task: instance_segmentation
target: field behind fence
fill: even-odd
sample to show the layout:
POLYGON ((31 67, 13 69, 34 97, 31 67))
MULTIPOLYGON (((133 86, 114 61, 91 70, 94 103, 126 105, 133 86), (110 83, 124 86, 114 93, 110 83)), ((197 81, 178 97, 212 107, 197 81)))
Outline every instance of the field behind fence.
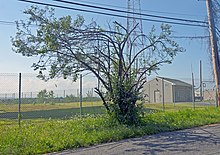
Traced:
MULTIPOLYGON (((63 79, 61 78, 47 81, 47 82, 41 80, 37 78, 35 74, 22 74, 19 81, 19 74, 6 74, 0 74, 0 125, 8 123, 4 123, 10 120, 13 124, 17 124, 21 120, 32 120, 65 119, 71 118, 77 115, 97 114, 101 114, 105 113, 105 108, 104 108, 100 99, 94 91, 94 89, 98 84, 98 80, 91 75, 82 76, 82 83, 80 86, 80 79, 74 82, 69 79, 63 79)), ((166 111, 177 111, 182 109, 191 108, 204 108, 211 107, 215 106, 215 101, 213 95, 210 90, 207 94, 208 94, 207 100, 212 96, 211 100, 204 101, 200 102, 180 103, 166 103, 164 106, 160 103, 145 103, 144 105, 146 112, 159 111, 165 110, 166 111)), ((206 90, 204 93, 208 92, 206 90)))
POLYGON ((58 79, 50 80, 46 82, 37 78, 35 74, 22 74, 19 81, 19 74, 0 74, 0 120, 15 120, 19 118, 23 120, 28 119, 63 119, 72 117, 76 115, 86 114, 90 114, 103 113, 104 111, 100 98, 94 93, 94 89, 97 84, 97 80, 93 76, 89 75, 83 77, 82 82, 81 89, 80 86, 80 81, 73 82, 71 79, 64 79, 60 78, 58 79))

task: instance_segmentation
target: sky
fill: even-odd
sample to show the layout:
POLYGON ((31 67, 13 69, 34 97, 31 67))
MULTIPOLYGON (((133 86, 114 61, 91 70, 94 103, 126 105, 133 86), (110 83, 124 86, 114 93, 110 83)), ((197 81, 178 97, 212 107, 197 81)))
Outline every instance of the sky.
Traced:
MULTIPOLYGON (((2 0, 0 4, 0 54, 1 52, 0 61, 0 73, 37 73, 31 67, 32 63, 36 61, 36 58, 27 58, 15 53, 12 49, 11 37, 15 36, 16 30, 15 24, 6 24, 5 22, 13 22, 19 20, 28 18, 21 12, 25 9, 31 6, 31 4, 18 1, 19 0, 2 0)), ((198 86, 199 72, 199 62, 201 59, 203 66, 203 76, 204 80, 212 80, 212 74, 210 60, 210 55, 208 51, 208 39, 175 39, 176 42, 186 50, 186 52, 177 54, 172 64, 162 66, 160 71, 148 78, 150 79, 156 76, 161 76, 178 79, 191 83, 191 72, 193 71, 198 86)), ((206 21, 207 19, 206 5, 205 1, 191 0, 141 0, 141 8, 144 13, 156 15, 196 20, 206 21)), ((127 19, 100 15, 95 14, 69 10, 60 9, 56 8, 56 15, 61 16, 70 15, 74 18, 78 14, 83 15, 87 21, 95 20, 101 25, 106 26, 108 22, 118 21, 123 24, 125 24, 127 19)), ((175 36, 205 36, 209 35, 207 28, 176 25, 171 25, 175 36)), ((79 0, 76 2, 86 2, 90 4, 99 3, 107 7, 113 6, 122 7, 127 7, 127 0, 110 0, 106 1, 100 0, 92 1, 94 0, 79 0)), ((161 23, 143 21, 143 32, 148 33, 154 24, 157 29, 161 23)), ((55 4, 62 4, 54 2, 51 0, 46 0, 42 1, 55 4)), ((34 0, 38 2, 43 0, 34 0)))

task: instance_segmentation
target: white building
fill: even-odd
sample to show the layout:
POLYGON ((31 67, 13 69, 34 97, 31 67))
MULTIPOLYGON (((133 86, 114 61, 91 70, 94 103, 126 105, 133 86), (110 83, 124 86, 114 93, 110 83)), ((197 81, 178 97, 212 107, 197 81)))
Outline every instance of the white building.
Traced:
POLYGON ((145 84, 143 88, 143 93, 145 97, 145 101, 149 103, 162 103, 164 98, 164 102, 166 103, 183 102, 191 102, 192 100, 192 85, 185 82, 179 80, 162 77, 156 77, 145 84), (163 95, 164 93, 164 97, 163 95))

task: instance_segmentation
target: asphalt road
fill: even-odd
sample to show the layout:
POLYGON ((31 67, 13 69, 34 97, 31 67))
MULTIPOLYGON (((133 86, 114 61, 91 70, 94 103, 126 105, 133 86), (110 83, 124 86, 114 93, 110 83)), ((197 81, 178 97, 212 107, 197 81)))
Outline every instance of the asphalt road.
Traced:
POLYGON ((220 155, 220 124, 215 124, 213 125, 209 125, 201 127, 191 128, 193 129, 179 130, 180 131, 162 133, 154 135, 146 136, 140 138, 136 138, 128 139, 117 142, 109 143, 95 146, 87 148, 82 148, 75 150, 67 150, 63 152, 57 153, 53 153, 53 155, 220 155))

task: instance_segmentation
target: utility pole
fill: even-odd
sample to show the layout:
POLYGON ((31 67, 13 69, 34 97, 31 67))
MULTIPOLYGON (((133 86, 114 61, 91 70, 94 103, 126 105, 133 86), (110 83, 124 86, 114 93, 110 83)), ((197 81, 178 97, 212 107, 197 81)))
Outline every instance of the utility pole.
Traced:
POLYGON ((209 28, 210 34, 210 39, 212 50, 212 60, 214 72, 215 81, 216 85, 217 101, 217 102, 220 107, 220 89, 219 91, 220 85, 219 86, 220 79, 220 66, 219 62, 218 47, 217 43, 215 27, 214 16, 212 10, 213 12, 212 8, 213 10, 212 0, 206 0, 207 11, 208 17, 209 28))

